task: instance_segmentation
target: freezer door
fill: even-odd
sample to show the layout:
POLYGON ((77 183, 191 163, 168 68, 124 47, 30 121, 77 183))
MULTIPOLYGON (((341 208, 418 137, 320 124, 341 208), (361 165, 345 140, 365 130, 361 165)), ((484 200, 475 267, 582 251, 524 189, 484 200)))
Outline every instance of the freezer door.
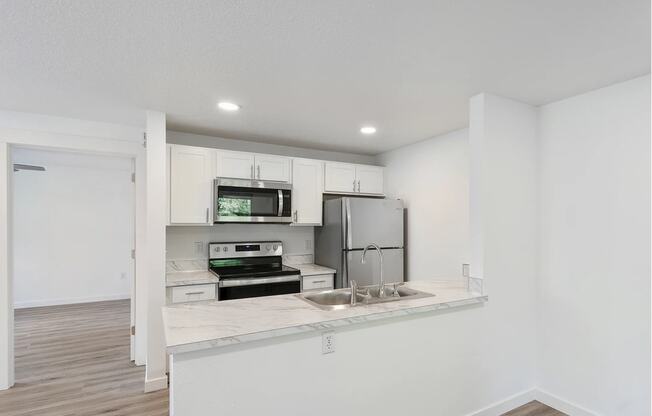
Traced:
POLYGON ((403 206, 402 201, 390 199, 350 198, 344 198, 345 242, 345 249, 352 249, 364 248, 369 244, 374 243, 381 247, 403 247, 403 206))
MULTIPOLYGON (((346 281, 343 286, 348 286, 351 279, 355 280, 359 286, 365 286, 378 284, 380 280, 380 264, 377 250, 368 250, 365 260, 365 264, 361 264, 363 250, 356 250, 354 251, 347 251, 345 256, 346 260, 346 281)), ((383 271, 385 283, 404 282, 404 249, 383 249, 383 271)))

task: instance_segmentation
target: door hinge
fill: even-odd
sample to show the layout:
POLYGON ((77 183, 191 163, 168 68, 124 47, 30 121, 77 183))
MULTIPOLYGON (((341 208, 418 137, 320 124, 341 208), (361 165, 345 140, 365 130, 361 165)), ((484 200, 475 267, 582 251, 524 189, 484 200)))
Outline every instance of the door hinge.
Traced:
POLYGON ((136 251, 137 250, 133 249, 131 251, 131 258, 134 259, 136 258, 136 251))
POLYGON ((147 146, 147 133, 145 132, 143 132, 143 147, 146 148, 147 146))
POLYGON ((134 183, 135 183, 135 180, 136 176, 135 172, 131 174, 131 182, 134 183))
POLYGON ((131 335, 135 335, 136 333, 136 331, 135 326, 131 326, 130 329, 131 335))

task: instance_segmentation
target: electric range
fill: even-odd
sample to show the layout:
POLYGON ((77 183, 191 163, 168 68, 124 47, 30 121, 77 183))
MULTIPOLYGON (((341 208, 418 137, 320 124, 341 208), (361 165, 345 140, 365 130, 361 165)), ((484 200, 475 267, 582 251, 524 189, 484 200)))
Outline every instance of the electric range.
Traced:
POLYGON ((296 293, 301 292, 301 278, 299 270, 282 264, 283 245, 281 241, 259 241, 257 242, 234 242, 210 243, 208 267, 210 271, 219 276, 218 293, 218 300, 225 300, 274 295, 296 293))

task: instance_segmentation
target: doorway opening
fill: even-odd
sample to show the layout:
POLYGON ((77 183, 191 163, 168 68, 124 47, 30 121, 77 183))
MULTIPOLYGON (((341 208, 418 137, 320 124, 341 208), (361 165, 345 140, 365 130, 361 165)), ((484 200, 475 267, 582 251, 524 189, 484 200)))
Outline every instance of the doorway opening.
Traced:
POLYGON ((94 385, 100 390, 103 382, 114 383, 120 374, 128 380, 133 373, 135 391, 142 392, 142 367, 134 366, 134 337, 131 330, 134 326, 135 298, 135 187, 133 175, 135 162, 134 158, 14 146, 11 153, 13 166, 11 207, 14 325, 15 388, 40 384, 65 389, 68 382, 76 384, 79 396, 75 398, 83 401, 84 392, 79 387, 80 383, 94 385))

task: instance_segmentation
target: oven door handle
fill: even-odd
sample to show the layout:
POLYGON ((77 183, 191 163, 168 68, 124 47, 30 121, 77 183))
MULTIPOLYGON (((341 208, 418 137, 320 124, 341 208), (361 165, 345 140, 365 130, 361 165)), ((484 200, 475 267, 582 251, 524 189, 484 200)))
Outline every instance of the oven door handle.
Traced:
POLYGON ((288 276, 283 276, 264 278, 231 279, 225 279, 219 281, 219 287, 227 287, 248 286, 264 284, 277 283, 287 282, 300 281, 300 275, 286 275, 288 276))

